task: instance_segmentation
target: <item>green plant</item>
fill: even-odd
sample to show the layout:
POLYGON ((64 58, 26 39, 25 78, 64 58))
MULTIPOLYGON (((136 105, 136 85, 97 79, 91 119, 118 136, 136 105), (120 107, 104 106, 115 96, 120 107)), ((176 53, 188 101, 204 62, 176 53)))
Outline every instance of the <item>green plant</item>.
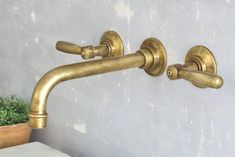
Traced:
POLYGON ((24 100, 21 99, 14 96, 0 96, 0 126, 6 125, 10 125, 15 124, 27 122, 28 120, 29 103, 24 100))

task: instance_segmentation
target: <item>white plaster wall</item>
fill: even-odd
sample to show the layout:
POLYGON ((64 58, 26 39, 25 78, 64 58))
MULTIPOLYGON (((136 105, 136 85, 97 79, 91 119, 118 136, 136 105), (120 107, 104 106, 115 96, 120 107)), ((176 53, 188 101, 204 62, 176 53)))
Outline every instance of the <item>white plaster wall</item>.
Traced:
POLYGON ((0 0, 0 94, 16 94, 29 100, 34 87, 42 75, 54 67, 82 61, 80 57, 62 53, 55 50, 55 43, 59 40, 70 41, 84 45, 89 44, 97 44, 103 32, 110 29, 116 30, 121 36, 125 45, 125 53, 134 52, 138 49, 142 41, 149 37, 155 37, 161 40, 164 44, 168 54, 168 64, 183 63, 187 50, 198 44, 204 45, 213 51, 218 63, 219 74, 223 76, 225 82, 223 88, 218 90, 196 88, 188 82, 183 80, 175 81, 170 81, 165 73, 160 77, 150 77, 141 70, 134 69, 106 74, 65 82, 57 86, 49 96, 48 105, 48 128, 41 130, 34 130, 33 139, 42 142, 73 156, 86 157, 174 157, 235 157, 235 127, 234 123, 235 115, 234 91, 235 85, 235 52, 235 2, 231 0, 144 0, 130 0, 126 1, 120 0, 32 0, 0 0))

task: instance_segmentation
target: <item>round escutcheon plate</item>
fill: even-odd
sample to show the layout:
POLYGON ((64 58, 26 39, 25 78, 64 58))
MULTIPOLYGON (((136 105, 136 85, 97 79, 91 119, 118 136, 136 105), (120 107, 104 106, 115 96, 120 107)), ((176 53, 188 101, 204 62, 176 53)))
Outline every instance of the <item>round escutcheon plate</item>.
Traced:
MULTIPOLYGON (((217 66, 215 58, 212 53, 209 49, 203 46, 193 46, 188 52, 185 59, 185 63, 196 63, 199 69, 198 70, 203 72, 207 72, 213 74, 217 74, 217 66)), ((205 88, 205 86, 202 86, 197 84, 193 82, 192 83, 196 86, 201 88, 205 88)))
POLYGON ((166 67, 167 61, 167 57, 165 49, 163 45, 158 39, 154 38, 147 38, 142 44, 140 48, 141 49, 145 49, 151 52, 153 56, 154 60, 153 64, 149 69, 145 69, 145 72, 152 76, 157 76, 161 75, 164 71, 166 67))
POLYGON ((114 31, 106 31, 102 36, 100 40, 100 44, 104 44, 108 46, 109 50, 109 54, 103 57, 104 58, 111 57, 120 56, 124 55, 124 50, 123 43, 119 35, 114 31))

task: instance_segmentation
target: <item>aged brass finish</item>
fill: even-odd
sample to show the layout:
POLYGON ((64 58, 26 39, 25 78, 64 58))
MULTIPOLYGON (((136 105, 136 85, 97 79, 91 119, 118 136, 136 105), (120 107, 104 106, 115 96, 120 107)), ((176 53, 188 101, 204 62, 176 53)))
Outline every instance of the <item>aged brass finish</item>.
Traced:
MULTIPOLYGON (((149 75, 156 76, 157 76, 163 73, 166 67, 167 58, 166 51, 162 43, 158 40, 154 38, 150 38, 146 40, 142 43, 140 50, 141 49, 146 50, 150 50, 148 51, 152 52, 152 56, 149 56, 151 58, 154 60, 152 65, 146 65, 147 67, 147 69, 145 69, 145 73, 146 71, 149 75), (151 67, 148 67, 149 66, 151 67)), ((146 57, 147 58, 149 57, 145 54, 147 53, 143 53, 146 57)))
POLYGON ((61 66, 54 69, 46 73, 40 80, 36 86, 33 93, 31 103, 31 109, 29 115, 29 125, 34 128, 45 128, 47 119, 46 107, 48 96, 50 92, 55 86, 61 82, 68 80, 105 73, 115 71, 138 67, 143 69, 152 76, 157 76, 163 73, 166 65, 166 57, 165 50, 162 44, 158 40, 153 38, 149 38, 144 41, 140 49, 136 53, 123 56, 114 57, 89 61, 73 64, 61 66))
POLYGON ((223 80, 221 76, 216 75, 217 73, 217 68, 216 61, 211 51, 207 48, 203 46, 196 46, 192 48, 191 48, 187 54, 185 60, 185 64, 183 65, 179 64, 171 65, 167 68, 167 74, 169 78, 169 79, 173 80, 182 78, 190 81, 196 86, 202 88, 209 87, 214 88, 218 88, 222 87, 223 83, 223 80))
POLYGON ((120 37, 117 32, 111 31, 106 31, 102 36, 100 40, 100 45, 98 46, 86 46, 82 47, 72 43, 64 41, 58 41, 56 44, 56 49, 63 52, 73 54, 81 55, 83 59, 90 59, 95 57, 96 56, 100 56, 103 58, 110 57, 121 56, 125 54, 123 52, 124 50, 122 41, 120 37))

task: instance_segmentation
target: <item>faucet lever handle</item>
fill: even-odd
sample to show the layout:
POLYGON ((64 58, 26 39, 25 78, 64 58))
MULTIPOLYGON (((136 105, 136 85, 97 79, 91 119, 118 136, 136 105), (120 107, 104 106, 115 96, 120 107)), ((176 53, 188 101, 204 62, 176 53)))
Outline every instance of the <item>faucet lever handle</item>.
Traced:
POLYGON ((121 56, 125 54, 123 52, 124 50, 122 41, 120 37, 116 32, 112 31, 106 31, 102 36, 100 40, 100 45, 96 46, 86 46, 82 47, 73 43, 68 42, 64 41, 58 41, 56 44, 56 49, 63 52, 73 54, 81 55, 83 59, 88 59, 93 58, 96 56, 101 56, 102 58, 111 57, 121 56))
POLYGON ((219 88, 223 86, 223 79, 221 76, 217 75, 217 68, 216 61, 211 51, 205 47, 203 46, 196 46, 192 48, 191 48, 187 54, 185 59, 185 63, 184 65, 178 64, 170 65, 167 69, 167 74, 169 78, 169 79, 173 80, 182 78, 192 82, 195 86, 202 88, 208 87, 215 88, 219 88))
POLYGON ((58 41, 56 44, 56 49, 63 52, 67 53, 74 54, 82 55, 82 47, 79 46, 73 43, 64 41, 58 41))
POLYGON ((202 88, 209 87, 218 89, 218 88, 222 87, 223 83, 223 80, 221 76, 206 72, 197 71, 191 70, 184 68, 180 68, 178 67, 183 67, 183 65, 172 65, 168 67, 167 72, 168 77, 173 80, 176 79, 182 78, 186 80, 190 81, 195 85, 202 88))
POLYGON ((108 55, 109 51, 108 47, 106 45, 102 44, 101 44, 98 46, 86 46, 82 47, 72 43, 64 41, 58 41, 56 44, 56 49, 63 52, 71 54, 82 55, 80 56, 84 59, 90 59, 95 57, 96 56, 100 56, 104 57, 104 56, 108 55))

